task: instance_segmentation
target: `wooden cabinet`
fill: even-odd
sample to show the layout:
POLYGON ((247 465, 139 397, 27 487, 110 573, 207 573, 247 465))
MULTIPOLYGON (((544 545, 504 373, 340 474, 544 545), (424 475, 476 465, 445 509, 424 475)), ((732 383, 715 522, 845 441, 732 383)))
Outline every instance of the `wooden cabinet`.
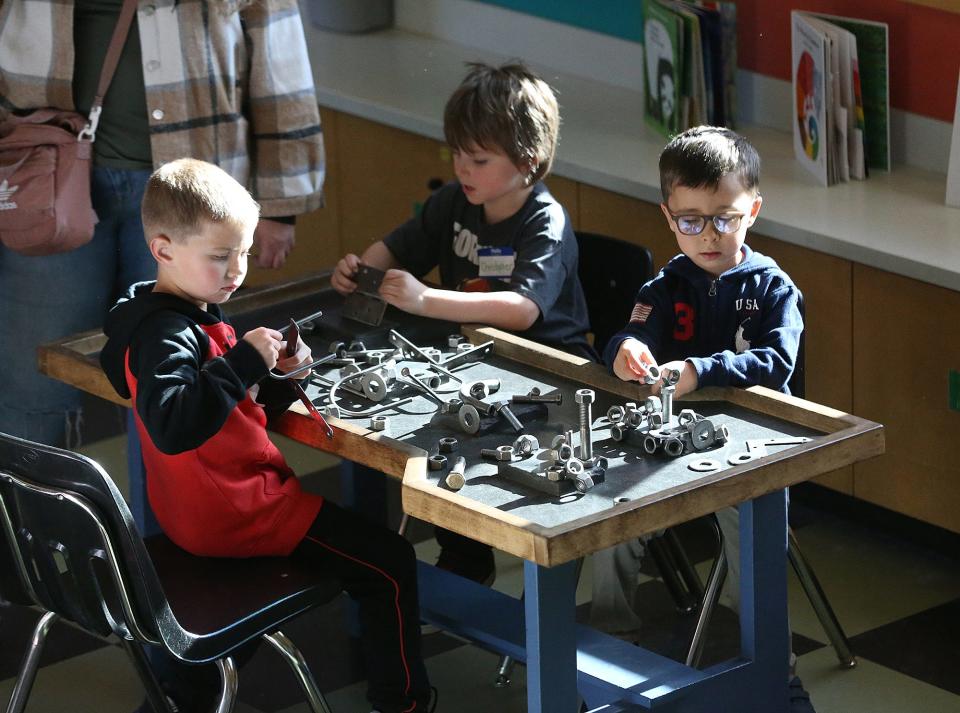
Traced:
POLYGON ((676 238, 669 228, 659 206, 605 190, 581 184, 579 194, 579 221, 581 230, 610 236, 645 246, 652 251, 655 270, 659 270, 671 258, 678 253, 676 238))
POLYGON ((429 182, 432 178, 444 182, 453 178, 453 166, 449 151, 443 143, 342 113, 338 118, 339 155, 341 248, 343 252, 362 253, 365 248, 414 215, 416 209, 430 194, 429 182))
MULTIPOLYGON (((782 269, 789 274, 804 295, 805 303, 805 398, 853 414, 852 264, 848 261, 751 232, 746 242, 760 252, 776 260, 782 269)), ((854 494, 853 467, 846 468, 821 476, 814 481, 848 494, 854 494)))
POLYGON ((960 293, 857 264, 853 270, 854 386, 854 413, 884 424, 886 431, 886 455, 855 466, 854 494, 860 498, 960 533, 960 414, 948 408, 948 382, 950 370, 960 369, 960 293))
POLYGON ((566 210, 570 218, 574 230, 579 230, 579 184, 569 179, 551 175, 546 178, 545 183, 553 196, 566 210))
POLYGON ((341 255, 339 216, 339 183, 337 174, 340 164, 340 157, 337 136, 337 125, 341 114, 321 108, 321 122, 323 129, 327 173, 324 185, 325 206, 310 213, 298 216, 296 227, 296 244, 283 267, 277 270, 260 268, 252 263, 245 283, 249 286, 259 286, 284 282, 334 265, 341 255))

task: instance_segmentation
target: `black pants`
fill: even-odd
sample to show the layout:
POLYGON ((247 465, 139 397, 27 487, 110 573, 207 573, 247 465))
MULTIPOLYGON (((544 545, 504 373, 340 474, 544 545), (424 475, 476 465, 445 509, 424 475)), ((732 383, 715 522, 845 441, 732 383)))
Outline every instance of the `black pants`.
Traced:
POLYGON ((403 713, 425 710, 431 695, 422 656, 415 552, 411 544, 393 531, 326 501, 318 516, 293 556, 307 558, 320 569, 329 571, 340 580, 346 593, 358 603, 362 645, 368 681, 368 698, 373 706, 383 713, 403 713))
MULTIPOLYGON (((361 642, 368 682, 368 698, 374 708, 383 713, 412 713, 428 710, 430 688, 422 658, 415 552, 411 544, 395 532, 326 500, 306 536, 290 556, 306 559, 319 570, 327 571, 340 580, 346 593, 358 603, 361 628, 361 642)), ((186 713, 205 713, 212 710, 220 689, 219 673, 214 665, 193 666, 179 663, 158 651, 151 659, 151 664, 164 687, 186 713)), ((259 643, 252 642, 234 655, 238 668, 251 658, 259 643)))

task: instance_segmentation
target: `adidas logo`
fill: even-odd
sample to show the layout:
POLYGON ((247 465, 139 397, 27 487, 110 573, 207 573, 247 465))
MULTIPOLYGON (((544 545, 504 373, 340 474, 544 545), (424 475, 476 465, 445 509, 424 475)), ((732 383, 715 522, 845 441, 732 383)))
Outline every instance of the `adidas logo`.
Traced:
POLYGON ((18 208, 17 202, 10 200, 15 192, 19 189, 19 186, 14 186, 10 187, 7 180, 5 178, 0 184, 0 210, 11 210, 18 208))

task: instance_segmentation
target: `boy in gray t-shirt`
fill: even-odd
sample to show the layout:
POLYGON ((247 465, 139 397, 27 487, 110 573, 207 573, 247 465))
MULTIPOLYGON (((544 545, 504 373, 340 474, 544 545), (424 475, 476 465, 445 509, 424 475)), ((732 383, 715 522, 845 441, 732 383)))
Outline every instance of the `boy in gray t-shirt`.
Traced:
MULTIPOLYGON (((569 216, 541 182, 551 168, 559 130, 559 109, 551 87, 518 63, 496 67, 472 63, 466 77, 447 102, 444 115, 445 138, 452 149, 457 180, 437 190, 426 202, 420 214, 365 250, 361 257, 348 253, 337 265, 330 282, 339 293, 348 294, 357 288, 353 278, 361 263, 386 271, 379 293, 391 305, 413 314, 460 323, 484 323, 581 356, 597 359, 585 336, 589 328, 585 298, 577 275, 578 249, 569 216), (441 288, 428 287, 420 278, 439 265, 441 288)), ((492 582, 495 572, 491 548, 437 527, 437 537, 443 549, 437 565, 481 582, 492 582)))

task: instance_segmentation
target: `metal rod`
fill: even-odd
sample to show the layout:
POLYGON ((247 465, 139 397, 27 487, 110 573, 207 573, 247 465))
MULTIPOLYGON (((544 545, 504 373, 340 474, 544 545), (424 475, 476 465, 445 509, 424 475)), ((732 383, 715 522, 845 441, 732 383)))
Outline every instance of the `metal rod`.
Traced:
POLYGON ((315 679, 302 654, 289 638, 279 631, 269 634, 264 634, 263 638, 273 646, 284 658, 297 677, 299 683, 310 708, 313 713, 332 713, 323 695, 319 689, 315 679))

